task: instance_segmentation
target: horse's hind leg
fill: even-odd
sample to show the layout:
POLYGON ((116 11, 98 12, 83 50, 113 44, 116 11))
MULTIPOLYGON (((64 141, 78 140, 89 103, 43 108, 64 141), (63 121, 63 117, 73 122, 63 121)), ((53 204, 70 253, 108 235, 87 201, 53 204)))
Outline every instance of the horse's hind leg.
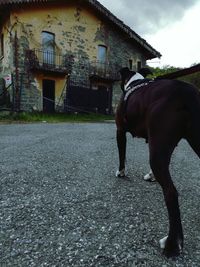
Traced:
POLYGON ((177 143, 178 142, 172 142, 175 140, 169 140, 165 142, 159 142, 159 138, 156 138, 154 143, 150 141, 150 164, 153 172, 157 180, 161 186, 163 191, 164 197, 168 212, 169 222, 169 233, 167 237, 160 242, 163 249, 164 247, 163 253, 168 257, 176 256, 180 254, 183 246, 183 236, 178 199, 178 194, 176 189, 171 179, 169 171, 169 166, 171 155, 177 143))
POLYGON ((116 138, 117 138, 117 142, 119 157, 119 169, 116 173, 116 176, 119 177, 124 177, 125 175, 125 164, 126 148, 126 133, 125 131, 121 129, 117 129, 116 138))

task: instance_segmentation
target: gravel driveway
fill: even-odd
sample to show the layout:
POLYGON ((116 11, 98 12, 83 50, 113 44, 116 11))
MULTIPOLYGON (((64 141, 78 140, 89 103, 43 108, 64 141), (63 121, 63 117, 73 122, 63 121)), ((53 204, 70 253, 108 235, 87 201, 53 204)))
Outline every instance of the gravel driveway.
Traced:
POLYGON ((166 235, 168 230, 167 214, 161 190, 157 183, 150 183, 143 181, 142 177, 148 170, 148 147, 142 139, 133 139, 128 135, 127 163, 129 179, 123 180, 115 177, 118 161, 115 137, 115 125, 111 123, 94 123, 80 124, 76 123, 50 124, 24 124, 0 125, 0 262, 0 266, 39 267, 47 266, 66 267, 99 267, 124 267, 143 266, 154 267, 181 266, 196 267, 200 266, 200 161, 184 140, 181 142, 172 157, 171 172, 180 195, 180 203, 185 239, 184 253, 178 258, 173 260, 163 257, 157 241, 166 235))

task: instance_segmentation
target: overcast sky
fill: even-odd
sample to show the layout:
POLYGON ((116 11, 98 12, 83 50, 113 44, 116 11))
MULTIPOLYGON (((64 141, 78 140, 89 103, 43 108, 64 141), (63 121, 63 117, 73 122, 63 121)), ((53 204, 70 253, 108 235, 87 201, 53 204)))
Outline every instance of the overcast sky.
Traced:
POLYGON ((159 66, 161 67, 167 65, 182 67, 188 67, 196 63, 200 63, 200 0, 117 0, 113 1, 109 0, 98 0, 102 4, 127 25, 130 27, 151 45, 162 54, 161 59, 155 59, 148 63, 154 67, 159 66))

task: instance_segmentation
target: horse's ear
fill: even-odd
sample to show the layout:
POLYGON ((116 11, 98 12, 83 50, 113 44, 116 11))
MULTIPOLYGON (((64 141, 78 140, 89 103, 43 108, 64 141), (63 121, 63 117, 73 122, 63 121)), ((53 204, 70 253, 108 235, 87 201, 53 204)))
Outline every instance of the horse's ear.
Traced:
POLYGON ((123 67, 125 68, 121 68, 119 71, 120 75, 121 75, 121 79, 124 80, 129 76, 131 71, 130 71, 128 67, 123 67))
POLYGON ((142 68, 137 72, 140 73, 144 78, 148 75, 153 75, 152 71, 148 68, 142 68))

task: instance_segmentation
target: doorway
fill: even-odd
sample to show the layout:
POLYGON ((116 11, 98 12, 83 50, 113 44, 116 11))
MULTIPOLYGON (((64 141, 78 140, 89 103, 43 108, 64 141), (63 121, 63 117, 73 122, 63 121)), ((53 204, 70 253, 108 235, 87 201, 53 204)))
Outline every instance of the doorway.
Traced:
POLYGON ((55 81, 53 80, 43 80, 43 89, 42 87, 43 93, 43 111, 49 113, 51 113, 55 111, 55 81))

